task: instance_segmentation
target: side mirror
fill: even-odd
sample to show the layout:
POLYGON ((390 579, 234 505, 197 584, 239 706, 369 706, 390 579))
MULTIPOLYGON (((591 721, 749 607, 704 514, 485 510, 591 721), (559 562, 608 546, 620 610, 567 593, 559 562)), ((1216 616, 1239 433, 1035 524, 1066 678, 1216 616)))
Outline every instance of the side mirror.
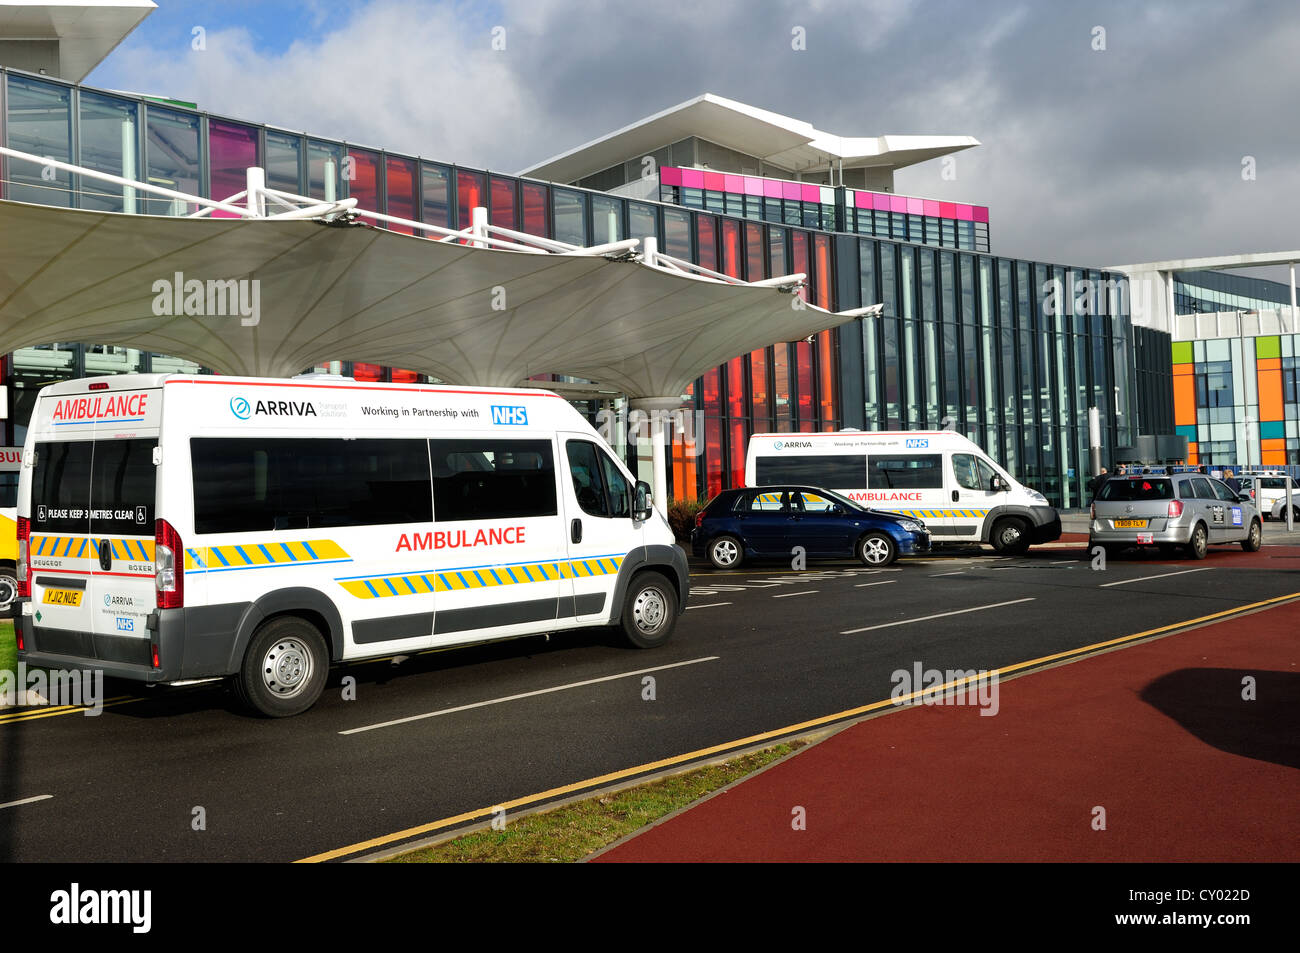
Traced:
POLYGON ((646 521, 651 517, 653 510, 652 490, 648 483, 639 480, 635 485, 634 495, 633 518, 638 521, 646 521))
POLYGON ((990 482, 990 491, 1000 491, 1008 489, 1008 485, 1000 476, 994 475, 990 482))
POLYGON ((842 505, 838 504, 834 504, 832 508, 832 513, 838 516, 842 516, 846 515, 847 511, 842 505))
POLYGON ((1246 503, 1253 502, 1253 499, 1251 495, 1247 493, 1243 493, 1238 495, 1238 502, 1244 502, 1246 503))

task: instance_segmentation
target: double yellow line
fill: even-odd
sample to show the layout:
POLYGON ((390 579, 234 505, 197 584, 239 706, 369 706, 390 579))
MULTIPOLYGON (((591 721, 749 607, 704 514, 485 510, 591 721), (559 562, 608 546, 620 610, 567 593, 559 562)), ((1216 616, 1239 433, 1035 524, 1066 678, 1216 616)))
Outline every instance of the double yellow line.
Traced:
MULTIPOLYGON (((488 817, 498 811, 523 807, 725 752, 750 746, 791 734, 799 733, 884 709, 901 707, 906 700, 890 698, 743 738, 609 773, 463 813, 303 858, 295 863, 318 863, 337 859, 488 817)), ((1077 661, 1086 656, 1125 644, 1300 598, 1300 592, 1289 594, 1066 651, 1006 666, 995 671, 998 677, 1070 659, 1077 661)))

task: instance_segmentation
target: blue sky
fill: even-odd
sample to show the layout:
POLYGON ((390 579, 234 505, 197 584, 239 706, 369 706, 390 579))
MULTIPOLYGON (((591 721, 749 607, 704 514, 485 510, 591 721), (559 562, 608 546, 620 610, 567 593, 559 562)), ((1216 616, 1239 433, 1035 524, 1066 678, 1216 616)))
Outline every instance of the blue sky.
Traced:
POLYGON ((1067 4, 1004 0, 699 0, 610 3, 605 0, 313 0, 294 3, 275 0, 161 0, 159 8, 86 80, 89 85, 173 96, 219 114, 483 168, 514 172, 701 93, 711 92, 795 117, 837 135, 930 134, 976 136, 983 145, 958 155, 954 179, 932 161, 900 171, 898 192, 991 206, 991 243, 998 254, 1092 266, 1294 247, 1293 197, 1300 193, 1300 164, 1291 117, 1300 83, 1300 9, 1293 0, 1092 0, 1067 4), (206 50, 191 49, 193 27, 206 29, 206 50), (505 30, 505 50, 492 46, 492 29, 505 30), (791 47, 795 27, 807 35, 804 50, 791 47))

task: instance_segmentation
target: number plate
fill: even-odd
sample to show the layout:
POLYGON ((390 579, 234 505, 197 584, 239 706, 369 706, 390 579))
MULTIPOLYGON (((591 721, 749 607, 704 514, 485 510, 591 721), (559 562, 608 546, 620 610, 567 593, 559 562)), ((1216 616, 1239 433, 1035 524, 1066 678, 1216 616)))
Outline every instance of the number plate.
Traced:
POLYGON ((52 588, 44 590, 43 603, 51 605, 80 606, 83 592, 79 590, 56 589, 52 588))
POLYGON ((1149 522, 1144 519, 1140 520, 1128 519, 1118 519, 1113 521, 1116 528, 1145 528, 1149 522))
POLYGON ((1140 533, 1136 535, 1135 542, 1139 544, 1149 544, 1153 543, 1153 534, 1149 533, 1140 533))

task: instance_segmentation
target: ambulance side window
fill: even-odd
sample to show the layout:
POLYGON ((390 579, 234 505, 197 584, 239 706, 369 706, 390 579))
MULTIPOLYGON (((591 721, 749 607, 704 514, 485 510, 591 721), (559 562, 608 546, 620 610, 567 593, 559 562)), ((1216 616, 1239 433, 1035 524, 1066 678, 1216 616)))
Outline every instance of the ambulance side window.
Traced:
MULTIPOLYGON (((606 496, 606 468, 602 467, 601 453, 594 444, 583 441, 568 441, 567 446, 570 473, 573 477, 573 492, 582 511, 593 516, 611 517, 615 515, 606 496)), ((627 507, 627 485, 624 484, 624 508, 627 507)))

